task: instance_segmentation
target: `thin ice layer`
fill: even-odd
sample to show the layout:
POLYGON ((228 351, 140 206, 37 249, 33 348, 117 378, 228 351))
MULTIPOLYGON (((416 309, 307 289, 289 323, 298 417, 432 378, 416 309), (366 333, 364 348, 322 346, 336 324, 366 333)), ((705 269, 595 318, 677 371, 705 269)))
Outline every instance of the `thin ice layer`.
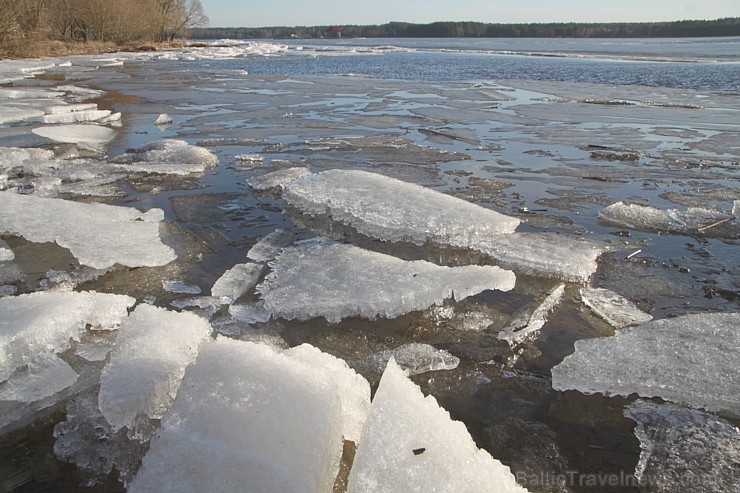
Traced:
POLYGON ((691 235, 704 234, 715 236, 726 236, 737 237, 740 233, 738 227, 730 223, 733 216, 726 213, 699 207, 690 207, 685 210, 671 209, 663 210, 655 207, 631 203, 617 202, 600 211, 598 215, 600 221, 606 224, 643 231, 666 231, 674 233, 691 235))
POLYGON ((98 269, 105 269, 117 263, 131 267, 165 265, 176 258, 174 251, 160 241, 159 230, 162 210, 153 209, 145 213, 133 208, 99 204, 80 203, 66 200, 21 195, 3 191, 0 195, 0 234, 18 234, 33 242, 54 242, 70 250, 80 263, 98 269))
POLYGON ((640 441, 641 455, 635 470, 635 477, 641 486, 649 486, 651 491, 683 493, 735 493, 740 482, 740 472, 737 467, 740 462, 740 432, 732 423, 707 413, 670 404, 661 405, 639 399, 627 408, 623 414, 637 423, 635 434, 640 441))
POLYGON ((69 338, 78 340, 86 325, 107 329, 115 328, 128 313, 127 309, 135 303, 135 299, 128 296, 89 292, 38 292, 16 296, 0 298, 0 381, 7 379, 17 368, 30 363, 40 357, 62 351, 69 347, 69 338))
POLYGON ((440 407, 432 395, 425 397, 417 386, 407 378, 402 369, 391 358, 381 380, 370 410, 349 477, 347 492, 417 492, 424 493, 435 491, 475 493, 485 491, 508 492, 523 492, 528 491, 516 483, 510 469, 476 446, 463 423, 451 420, 448 412, 440 407))
POLYGON ((681 404, 711 411, 725 411, 740 417, 740 368, 737 364, 737 357, 740 346, 740 313, 710 313, 687 315, 675 318, 651 321, 634 328, 624 328, 611 337, 576 341, 575 352, 552 369, 552 385, 555 390, 578 390, 585 393, 599 393, 627 396, 634 393, 644 397, 658 397, 681 404))
POLYGON ((353 227, 363 234, 392 242, 404 241, 420 245, 427 242, 465 248, 473 247, 492 234, 512 233, 519 224, 519 220, 445 194, 424 187, 374 173, 357 170, 330 170, 308 176, 285 184, 282 195, 285 201, 311 215, 330 214, 334 220, 353 227))
POLYGON ((409 343, 396 348, 383 351, 361 359, 353 363, 352 366, 379 374, 383 372, 392 357, 410 376, 433 371, 456 369, 460 362, 459 358, 445 350, 436 348, 428 344, 418 343, 409 343))
POLYGON ((609 290, 602 288, 595 288, 583 287, 580 292, 584 304, 615 328, 620 329, 629 326, 638 325, 652 320, 652 316, 642 311, 631 302, 625 298, 609 290))
POLYGON ((125 426, 135 434, 137 420, 140 416, 155 418, 161 417, 170 405, 179 387, 187 365, 195 360, 200 344, 211 333, 211 327, 207 320, 187 312, 174 312, 143 303, 121 324, 110 361, 102 371, 99 398, 99 408, 115 431, 125 426))
POLYGON ((303 242, 283 250, 271 266, 273 270, 257 288, 267 309, 275 317, 304 320, 316 317, 324 317, 333 324, 346 317, 359 316, 372 319, 378 316, 393 318, 412 311, 423 309, 453 297, 460 300, 488 289, 512 290, 516 281, 512 272, 491 266, 442 267, 425 261, 405 261, 391 256, 320 238, 303 242))
POLYGON ((229 492, 246 488, 252 492, 273 492, 298 493, 331 491, 339 466, 343 436, 353 436, 364 421, 370 398, 369 385, 339 360, 308 346, 282 353, 263 345, 220 337, 204 346, 195 364, 189 367, 177 398, 163 420, 161 429, 144 459, 141 470, 128 489, 129 493, 152 492, 229 492), (353 411, 349 402, 364 403, 353 411))

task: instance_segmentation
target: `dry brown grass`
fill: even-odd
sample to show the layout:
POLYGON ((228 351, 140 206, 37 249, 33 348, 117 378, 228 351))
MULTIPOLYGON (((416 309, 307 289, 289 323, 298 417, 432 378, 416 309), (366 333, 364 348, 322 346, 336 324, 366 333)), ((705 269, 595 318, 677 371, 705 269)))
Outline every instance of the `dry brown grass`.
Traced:
POLYGON ((0 46, 0 58, 20 59, 27 58, 41 58, 77 55, 111 53, 125 51, 156 51, 187 46, 187 42, 177 41, 170 43, 135 42, 119 45, 112 42, 101 42, 95 41, 81 42, 46 40, 27 40, 22 43, 15 43, 3 50, 0 46))

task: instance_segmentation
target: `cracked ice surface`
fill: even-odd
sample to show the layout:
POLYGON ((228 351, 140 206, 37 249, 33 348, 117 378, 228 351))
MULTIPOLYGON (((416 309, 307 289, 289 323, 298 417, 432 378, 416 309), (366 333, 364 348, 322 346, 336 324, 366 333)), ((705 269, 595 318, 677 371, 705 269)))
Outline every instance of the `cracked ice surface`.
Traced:
POLYGON ((270 266, 274 269, 256 289, 274 317, 303 320, 323 316, 330 322, 335 323, 346 317, 357 315, 372 319, 378 316, 393 318, 412 311, 423 309, 452 297, 459 300, 488 289, 511 290, 515 284, 515 276, 512 272, 491 266, 442 267, 425 261, 406 261, 387 255, 366 250, 350 245, 333 242, 325 238, 302 242, 283 251, 270 266))
POLYGON ((177 392, 187 365, 195 360, 200 344, 211 333, 211 327, 207 320, 188 312, 174 312, 142 303, 121 325, 110 361, 103 370, 101 376, 99 399, 99 408, 115 431, 126 426, 131 434, 138 433, 137 420, 142 416, 160 418, 170 405, 177 392))
POLYGON ((739 477, 737 466, 740 461, 740 432, 732 423, 707 413, 670 404, 659 405, 648 401, 637 400, 624 411, 624 415, 637 423, 635 434, 640 441, 641 455, 635 470, 635 476, 642 486, 650 485, 651 491, 668 491, 678 493, 732 493, 737 491, 739 477))
POLYGON ((113 206, 104 204, 88 204, 64 200, 21 195, 3 191, 0 195, 0 234, 18 234, 33 242, 55 242, 61 246, 69 249, 81 264, 100 269, 111 267, 116 263, 131 267, 165 265, 176 258, 174 251, 160 241, 159 224, 163 215, 161 209, 153 209, 145 213, 133 208, 113 206))
POLYGON ((470 492, 492 491, 503 492, 527 492, 516 481, 509 468, 476 446, 464 424, 451 419, 448 412, 440 407, 433 396, 424 397, 420 390, 406 375, 392 358, 388 364, 375 394, 350 474, 347 491, 351 493, 362 492, 427 492, 431 491, 470 492))
POLYGON ((650 321, 634 328, 624 328, 611 337, 582 340, 575 342, 575 352, 552 369, 552 387, 557 390, 578 390, 584 393, 598 393, 627 396, 634 393, 644 397, 658 397, 681 404, 711 411, 725 411, 740 417, 740 369, 737 364, 737 356, 740 345, 740 333, 737 329, 740 319, 739 313, 686 315, 674 318, 650 321))
POLYGON ((128 296, 89 292, 38 292, 30 294, 0 298, 0 381, 7 379, 15 369, 29 363, 42 356, 62 351, 68 347, 70 338, 78 340, 87 324, 109 330, 116 327, 127 314, 127 309, 135 303, 135 299, 128 296))
POLYGON ((216 341, 205 344, 193 365, 189 367, 173 405, 163 419, 161 429, 144 459, 142 467, 127 491, 132 493, 149 492, 231 492, 247 478, 250 492, 292 492, 331 491, 339 466, 343 438, 356 439, 370 405, 370 385, 341 361, 306 344, 280 353, 264 345, 219 337, 216 341))
POLYGON ((354 227, 362 234, 392 242, 404 241, 420 245, 426 242, 466 248, 473 248, 491 234, 512 233, 519 224, 519 220, 442 193, 424 187, 374 173, 356 170, 330 170, 310 175, 284 185, 283 198, 290 204, 311 215, 329 213, 335 221, 354 227))

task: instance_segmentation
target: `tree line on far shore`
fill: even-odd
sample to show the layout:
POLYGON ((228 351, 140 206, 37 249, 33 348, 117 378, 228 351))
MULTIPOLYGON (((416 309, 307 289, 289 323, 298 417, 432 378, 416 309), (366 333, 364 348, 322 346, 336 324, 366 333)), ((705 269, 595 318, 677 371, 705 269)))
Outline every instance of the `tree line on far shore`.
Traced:
POLYGON ((208 19, 199 0, 0 0, 0 54, 10 54, 28 44, 49 41, 95 42, 121 45, 134 41, 146 41, 159 42, 170 41, 192 27, 203 27, 207 25, 208 19))
POLYGON ((330 37, 355 38, 359 37, 376 38, 392 38, 411 37, 418 38, 481 37, 485 38, 510 37, 614 38, 675 37, 711 37, 740 36, 740 18, 726 18, 714 20, 692 20, 668 22, 622 23, 539 23, 517 24, 471 22, 435 22, 427 24, 417 24, 401 22, 392 22, 381 25, 355 25, 296 27, 267 27, 253 28, 241 27, 225 28, 219 27, 195 29, 191 30, 189 35, 193 39, 326 38, 330 37))

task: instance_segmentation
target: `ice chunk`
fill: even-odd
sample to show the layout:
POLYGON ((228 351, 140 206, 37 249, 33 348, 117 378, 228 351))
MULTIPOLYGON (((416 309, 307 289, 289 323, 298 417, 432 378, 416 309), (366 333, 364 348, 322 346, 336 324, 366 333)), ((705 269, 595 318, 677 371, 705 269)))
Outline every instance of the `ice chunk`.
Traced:
POLYGON ((420 245, 426 242, 465 248, 473 247, 492 234, 512 233, 519 224, 519 220, 439 192, 378 174, 357 170, 330 170, 309 175, 284 185, 283 198, 291 205, 311 215, 322 215, 328 212, 334 220, 353 227, 363 234, 392 242, 404 241, 420 245))
POLYGON ((700 235, 736 237, 740 236, 740 228, 735 224, 730 223, 734 216, 726 213, 699 207, 689 207, 684 211, 676 209, 663 210, 649 206, 631 203, 617 202, 600 211, 598 215, 600 221, 605 224, 644 231, 665 231, 673 233, 689 235, 700 235))
POLYGON ((277 255, 281 249, 289 244, 293 241, 294 234, 290 231, 279 228, 258 241, 247 253, 248 258, 257 262, 267 262, 273 260, 277 255))
POLYGON ((131 493, 150 492, 225 492, 246 487, 253 492, 330 492, 338 470, 343 437, 353 437, 369 405, 369 385, 342 362, 313 348, 303 347, 280 353, 266 346, 219 337, 216 341, 204 345, 195 364, 189 367, 178 395, 162 422, 162 427, 145 458, 141 469, 127 491, 131 493))
POLYGON ((15 259, 15 254, 4 241, 0 239, 0 262, 11 261, 15 259))
POLYGON ((20 166, 30 161, 50 161, 54 156, 53 151, 41 149, 33 148, 0 147, 0 169, 9 169, 16 166, 20 166))
POLYGON ((79 203, 65 200, 21 195, 8 192, 0 192, 0 234, 19 234, 34 242, 54 242, 68 249, 82 264, 101 269, 110 267, 117 263, 129 267, 165 265, 176 258, 174 251, 162 243, 159 236, 159 222, 162 210, 156 209, 143 213, 133 208, 98 204, 79 203))
POLYGON ((143 303, 121 325, 109 363, 102 371, 99 398, 99 408, 115 431, 126 426, 131 434, 137 434, 137 421, 139 417, 160 418, 171 404, 180 385, 186 366, 196 359, 200 343, 211 333, 211 327, 207 320, 186 312, 177 313, 143 303))
POLYGON ((0 384, 0 400, 11 400, 23 402, 32 402, 46 398, 71 386, 77 381, 78 375, 67 363, 51 353, 31 360, 25 365, 14 372, 4 383, 0 384))
POLYGON ((260 301, 255 303, 241 304, 233 304, 229 306, 228 312, 234 319, 242 321, 248 324, 263 323, 267 322, 271 317, 270 312, 265 309, 263 302, 260 301))
POLYGON ((580 240, 556 234, 542 233, 515 233, 513 234, 491 236, 481 241, 475 248, 495 260, 497 264, 504 268, 511 269, 522 274, 560 279, 569 282, 585 282, 597 268, 597 258, 602 252, 602 248, 593 242, 580 240))
POLYGON ((214 284, 211 290, 211 295, 215 297, 227 297, 233 301, 244 295, 250 289, 256 285, 266 265, 260 263, 251 263, 237 264, 222 275, 214 284))
POLYGON ((107 117, 112 113, 108 110, 88 110, 86 111, 75 111, 64 113, 57 113, 45 115, 42 119, 43 122, 47 124, 62 124, 99 121, 107 117))
POLYGON ((362 249, 351 245, 336 243, 324 238, 318 238, 284 249, 271 265, 273 270, 257 288, 267 308, 275 317, 304 320, 321 316, 333 323, 350 316, 393 318, 405 313, 426 308, 452 297, 459 300, 488 289, 512 290, 516 281, 512 272, 491 266, 442 267, 425 261, 405 261, 391 256, 362 249))
POLYGON ((532 311, 519 314, 510 324, 499 332, 498 339, 505 340, 513 347, 526 341, 534 339, 546 322, 549 312, 555 308, 560 302, 564 293, 565 288, 565 284, 561 283, 552 288, 545 299, 532 311))
POLYGON ((294 167, 276 171, 259 176, 251 177, 248 181, 251 188, 260 191, 283 188, 288 184, 303 177, 311 174, 307 168, 299 167, 294 167))
POLYGON ((648 322, 638 327, 622 329, 611 337, 582 340, 575 342, 575 352, 552 369, 553 388, 557 390, 575 389, 588 394, 600 392, 609 395, 628 395, 634 393, 644 397, 658 397, 681 404, 713 411, 725 411, 740 417, 740 368, 737 364, 737 356, 740 345, 740 313, 709 313, 688 315, 648 322))
POLYGON ((602 288, 596 288, 582 287, 580 293, 584 304, 615 328, 620 329, 628 326, 637 325, 652 320, 652 316, 642 311, 631 302, 625 298, 609 290, 602 288))
POLYGON ((31 131, 35 134, 47 138, 56 142, 80 144, 88 144, 94 146, 99 146, 107 143, 115 137, 116 131, 106 127, 92 124, 67 124, 69 125, 36 128, 31 131))
POLYGON ((198 285, 188 284, 180 280, 162 280, 162 284, 163 288, 166 292, 172 293, 185 294, 201 294, 201 289, 198 285))
POLYGON ((0 99, 6 98, 9 99, 51 99, 58 98, 64 95, 63 90, 29 89, 0 88, 0 99))
POLYGON ((138 172, 164 174, 186 175, 192 173, 200 173, 218 164, 218 158, 207 149, 189 144, 181 140, 163 139, 149 144, 141 151, 127 153, 116 157, 111 161, 119 168, 131 172, 138 172))
POLYGON ((0 105, 0 125, 25 121, 36 121, 44 116, 44 111, 31 107, 21 107, 0 105))
POLYGON ((97 110, 99 106, 95 103, 81 103, 77 104, 64 104, 47 106, 45 110, 47 114, 60 114, 74 112, 81 112, 93 110, 97 110))
POLYGON ((171 116, 165 113, 166 114, 160 114, 156 120, 155 121, 155 125, 168 125, 173 123, 173 120, 171 116))
POLYGON ((80 334, 88 324, 97 327, 112 329, 127 315, 129 307, 135 303, 135 299, 127 296, 89 292, 39 292, 12 297, 0 298, 0 381, 7 379, 15 369, 27 364, 44 355, 48 355, 67 349, 70 338, 79 340, 80 334))
POLYGON ((643 487, 649 486, 650 490, 680 493, 736 493, 739 478, 737 466, 740 461, 740 432, 732 423, 707 413, 670 404, 661 405, 639 399, 627 408, 623 414, 637 423, 635 433, 640 442, 641 454, 635 470, 635 477, 643 487))
POLYGON ((441 408, 432 396, 425 397, 417 386, 407 378, 400 367, 391 358, 381 380, 362 434, 349 478, 347 493, 366 492, 427 492, 431 491, 466 492, 496 491, 501 492, 526 492, 516 482, 510 470, 483 450, 477 448, 463 423, 451 420, 448 412, 441 408))
POLYGON ((351 366, 381 374, 392 357, 410 376, 433 371, 456 369, 459 364, 459 358, 442 349, 438 349, 428 344, 418 343, 409 343, 394 349, 383 351, 354 362, 351 366))

